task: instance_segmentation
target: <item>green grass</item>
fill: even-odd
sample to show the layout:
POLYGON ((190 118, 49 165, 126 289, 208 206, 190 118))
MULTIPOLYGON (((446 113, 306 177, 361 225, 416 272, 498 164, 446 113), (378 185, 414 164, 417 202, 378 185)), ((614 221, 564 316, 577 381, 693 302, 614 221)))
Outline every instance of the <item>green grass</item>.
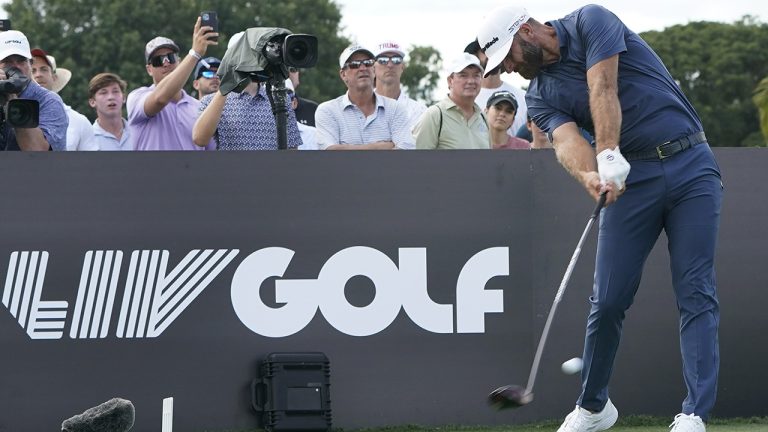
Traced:
MULTIPOLYGON (((332 432, 555 432, 559 426, 562 420, 553 420, 534 424, 502 426, 455 426, 431 427, 411 425, 394 427, 358 429, 358 430, 334 428, 332 432)), ((768 417, 755 417, 753 418, 725 419, 711 419, 707 426, 707 432, 768 432, 768 417)), ((608 432, 667 432, 672 419, 644 416, 628 416, 620 418, 617 424, 608 432)), ((243 432, 264 432, 258 430, 243 432)))
MULTIPOLYGON (((560 425, 561 419, 533 424, 502 426, 461 426, 431 427, 411 426, 364 429, 354 432, 551 432, 555 432, 560 425)), ((629 416, 620 418, 615 426, 611 428, 608 432, 661 432, 669 430, 668 426, 672 421, 672 419, 644 416, 629 416)), ((768 417, 744 419, 712 419, 707 426, 707 432, 768 432, 768 417)))

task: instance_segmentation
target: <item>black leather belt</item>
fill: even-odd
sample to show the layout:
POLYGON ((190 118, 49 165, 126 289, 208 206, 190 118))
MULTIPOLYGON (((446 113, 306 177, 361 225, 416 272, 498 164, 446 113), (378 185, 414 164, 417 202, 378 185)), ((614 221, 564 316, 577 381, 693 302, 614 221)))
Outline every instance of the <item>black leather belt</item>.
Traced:
POLYGON ((707 141, 706 137, 704 132, 700 132, 672 141, 667 142, 651 150, 627 153, 623 155, 627 161, 642 160, 663 160, 676 154, 699 144, 707 141))

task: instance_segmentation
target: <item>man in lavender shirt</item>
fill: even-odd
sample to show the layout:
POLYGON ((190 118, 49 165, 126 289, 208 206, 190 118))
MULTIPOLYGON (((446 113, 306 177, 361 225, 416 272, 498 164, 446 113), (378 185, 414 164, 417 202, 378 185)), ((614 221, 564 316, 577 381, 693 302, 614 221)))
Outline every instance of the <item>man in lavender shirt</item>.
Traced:
POLYGON ((182 88, 198 63, 206 53, 208 46, 218 44, 210 39, 219 36, 210 26, 202 26, 199 16, 194 28, 192 48, 183 60, 179 60, 179 46, 173 41, 164 37, 157 37, 148 42, 145 49, 146 70, 153 80, 153 86, 139 88, 130 93, 127 100, 128 126, 137 150, 215 150, 215 144, 212 140, 207 147, 197 147, 192 140, 192 129, 199 112, 199 101, 186 93, 182 88))

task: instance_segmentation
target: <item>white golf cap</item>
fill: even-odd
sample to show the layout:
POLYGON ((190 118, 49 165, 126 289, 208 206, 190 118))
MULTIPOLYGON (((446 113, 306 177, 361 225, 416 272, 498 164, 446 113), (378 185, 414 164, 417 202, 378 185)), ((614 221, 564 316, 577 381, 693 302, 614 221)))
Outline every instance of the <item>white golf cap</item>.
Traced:
POLYGON ((475 55, 467 53, 462 53, 450 63, 449 70, 450 73, 459 73, 468 67, 473 66, 477 67, 482 73, 484 71, 480 61, 475 55))
POLYGON ((376 58, 371 50, 364 46, 359 44, 353 44, 345 49, 342 53, 339 58, 339 64, 341 69, 343 69, 348 60, 357 52, 363 52, 368 54, 372 58, 376 58))
POLYGON ((523 8, 512 6, 503 6, 495 9, 487 15, 478 33, 478 42, 488 58, 486 69, 489 72, 497 68, 503 61, 506 57, 512 45, 514 36, 518 31, 523 23, 527 22, 530 18, 528 12, 523 8))
POLYGON ((392 40, 388 40, 377 43, 373 48, 373 54, 377 57, 384 53, 388 52, 392 52, 404 57, 406 56, 405 46, 398 41, 392 40))
POLYGON ((3 60, 12 55, 19 55, 28 59, 32 58, 30 47, 27 37, 22 32, 14 30, 10 30, 8 31, 0 32, 0 60, 3 60))

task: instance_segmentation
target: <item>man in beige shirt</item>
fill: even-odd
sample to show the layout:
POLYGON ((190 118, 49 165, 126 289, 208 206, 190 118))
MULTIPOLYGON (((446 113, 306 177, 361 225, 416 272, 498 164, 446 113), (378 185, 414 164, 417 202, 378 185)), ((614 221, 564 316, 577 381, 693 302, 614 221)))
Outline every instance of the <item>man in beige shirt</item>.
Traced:
POLYGON ((462 53, 451 65, 448 81, 449 93, 447 97, 433 106, 429 107, 413 130, 417 149, 490 149, 489 128, 481 108, 474 102, 480 90, 484 70, 478 58, 472 54, 462 53))

